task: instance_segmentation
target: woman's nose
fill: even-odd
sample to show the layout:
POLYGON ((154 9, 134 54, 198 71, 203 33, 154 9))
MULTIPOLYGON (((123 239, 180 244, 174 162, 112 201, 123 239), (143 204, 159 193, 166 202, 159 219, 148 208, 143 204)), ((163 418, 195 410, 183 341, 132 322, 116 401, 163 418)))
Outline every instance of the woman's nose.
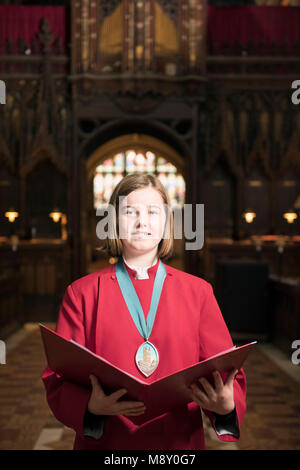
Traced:
POLYGON ((140 213, 138 216, 136 224, 137 224, 137 227, 147 227, 148 225, 148 214, 146 213, 140 213))
POLYGON ((144 219, 138 218, 136 224, 137 227, 147 227, 148 224, 147 223, 144 219))

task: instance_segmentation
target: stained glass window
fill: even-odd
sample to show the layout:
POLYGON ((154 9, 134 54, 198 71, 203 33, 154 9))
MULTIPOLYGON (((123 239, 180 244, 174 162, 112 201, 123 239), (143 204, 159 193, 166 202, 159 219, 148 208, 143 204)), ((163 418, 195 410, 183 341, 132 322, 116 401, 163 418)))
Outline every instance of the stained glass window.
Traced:
POLYGON ((116 154, 113 158, 106 159, 102 164, 97 166, 95 170, 94 181, 94 205, 95 209, 102 208, 106 206, 114 188, 125 175, 140 171, 158 176, 158 177, 166 189, 169 195, 172 207, 177 208, 183 207, 185 199, 185 181, 182 175, 172 163, 150 151, 144 152, 137 151, 129 148, 127 151, 116 154))

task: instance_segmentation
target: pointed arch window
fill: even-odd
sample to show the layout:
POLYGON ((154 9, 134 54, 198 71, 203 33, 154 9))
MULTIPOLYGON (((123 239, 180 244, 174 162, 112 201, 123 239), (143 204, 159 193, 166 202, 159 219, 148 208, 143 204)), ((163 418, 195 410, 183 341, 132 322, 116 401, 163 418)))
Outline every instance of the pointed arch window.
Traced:
POLYGON ((114 188, 123 177, 134 172, 142 172, 152 174, 157 176, 167 190, 171 203, 172 208, 182 208, 185 200, 186 187, 184 179, 182 175, 173 164, 164 158, 150 151, 143 152, 132 149, 128 149, 113 156, 107 159, 101 164, 96 167, 94 177, 94 208, 96 209, 105 207, 108 204, 110 196, 114 188))

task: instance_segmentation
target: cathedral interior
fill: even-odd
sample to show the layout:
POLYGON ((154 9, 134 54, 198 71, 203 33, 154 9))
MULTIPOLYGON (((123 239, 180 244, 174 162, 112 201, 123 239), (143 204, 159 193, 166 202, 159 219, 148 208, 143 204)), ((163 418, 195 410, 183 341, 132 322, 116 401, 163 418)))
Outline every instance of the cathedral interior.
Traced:
POLYGON ((37 323, 54 326, 64 292, 70 282, 114 262, 102 256, 96 226, 100 219, 97 212, 105 207, 116 184, 127 174, 145 172, 158 176, 168 192, 174 213, 183 214, 185 204, 204 204, 204 239, 202 248, 186 251, 184 237, 175 241, 175 250, 167 264, 211 282, 225 321, 234 340, 239 343, 257 340, 258 345, 245 366, 248 383, 248 408, 240 442, 226 445, 214 437, 207 423, 208 449, 265 450, 300 450, 300 360, 292 360, 296 345, 300 348, 300 1, 142 0, 7 1, 0 1, 0 338, 6 346, 6 363, 0 364, 0 449, 72 449, 72 432, 57 423, 47 407, 40 378, 45 362, 37 323))

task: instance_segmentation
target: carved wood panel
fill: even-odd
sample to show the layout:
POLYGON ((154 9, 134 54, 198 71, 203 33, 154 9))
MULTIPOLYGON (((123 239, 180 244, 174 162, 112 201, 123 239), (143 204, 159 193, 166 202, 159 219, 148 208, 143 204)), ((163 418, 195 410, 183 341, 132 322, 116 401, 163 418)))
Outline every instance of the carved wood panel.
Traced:
POLYGON ((72 74, 81 73, 106 74, 126 72, 131 73, 145 72, 150 73, 158 73, 172 77, 188 73, 205 73, 205 58, 206 0, 179 0, 175 1, 151 0, 122 0, 110 2, 103 0, 76 0, 72 5, 72 74))

